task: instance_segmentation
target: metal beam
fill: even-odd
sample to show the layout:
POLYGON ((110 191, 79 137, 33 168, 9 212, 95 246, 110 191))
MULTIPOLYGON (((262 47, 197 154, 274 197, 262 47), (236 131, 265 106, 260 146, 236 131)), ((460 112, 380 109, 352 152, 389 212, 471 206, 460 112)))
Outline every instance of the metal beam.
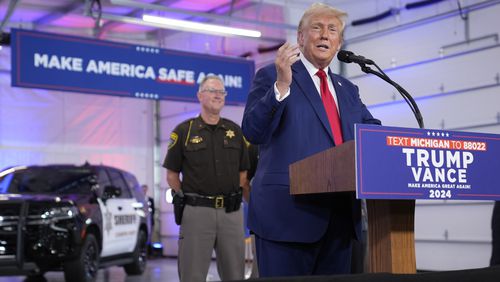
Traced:
MULTIPOLYGON (((243 9, 244 9, 252 6, 256 4, 251 1, 237 7, 243 9)), ((220 6, 219 6, 212 9, 207 12, 211 13, 221 9, 231 4, 225 4, 220 6)), ((170 32, 166 33, 163 34, 164 38, 166 36, 170 36, 177 33, 181 32, 182 31, 171 30, 170 32)), ((192 20, 197 17, 193 16, 191 16, 184 19, 185 20, 192 20)), ((158 31, 160 30, 155 30, 150 33, 158 34, 158 31)), ((230 14, 231 12, 231 10, 229 10, 229 11, 224 14, 230 14)))
POLYGON ((188 14, 188 15, 201 17, 209 19, 225 21, 234 22, 239 22, 248 23, 261 26, 272 28, 282 29, 297 30, 297 26, 288 24, 276 23, 235 17, 222 15, 191 11, 183 9, 170 8, 164 6, 146 3, 142 3, 134 1, 128 0, 110 0, 112 4, 144 9, 174 13, 181 14, 188 14))
MULTIPOLYGON (((351 38, 346 38, 344 41, 344 46, 349 44, 363 42, 363 41, 394 33, 401 30, 412 28, 438 21, 459 15, 460 15, 461 11, 459 10, 453 10, 446 12, 411 22, 402 24, 392 27, 363 35, 358 36, 351 38)), ((467 13, 491 7, 492 6, 500 4, 500 0, 490 0, 470 5, 461 9, 467 13)))
POLYGON ((17 0, 10 0, 8 8, 3 20, 2 21, 0 25, 0 37, 3 32, 3 28, 5 27, 13 13, 19 1, 17 0))
MULTIPOLYGON (((101 18, 104 19, 108 20, 124 22, 125 23, 141 25, 159 28, 166 28, 162 25, 153 23, 146 22, 141 19, 136 18, 132 17, 120 16, 114 15, 112 14, 102 13, 101 18)), ((253 38, 249 37, 246 39, 252 39, 262 41, 283 42, 282 38, 265 37, 253 38)), ((222 35, 217 35, 220 36, 222 35)))
MULTIPOLYGON (((101 38, 105 32, 109 30, 122 24, 122 22, 112 21, 108 21, 100 27, 96 35, 96 37, 101 38)), ((158 0, 151 3, 152 4, 156 5, 161 4, 170 4, 180 1, 178 0, 169 0, 168 2, 165 0, 158 0)), ((126 16, 136 16, 141 12, 144 10, 136 8, 129 12, 123 15, 126 16)))

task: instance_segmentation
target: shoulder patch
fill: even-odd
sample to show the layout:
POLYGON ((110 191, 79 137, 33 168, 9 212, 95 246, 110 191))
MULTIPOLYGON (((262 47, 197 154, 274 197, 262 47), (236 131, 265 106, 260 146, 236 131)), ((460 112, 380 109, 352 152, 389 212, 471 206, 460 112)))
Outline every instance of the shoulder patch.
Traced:
POLYGON ((178 138, 178 137, 177 133, 173 132, 170 134, 170 138, 168 142, 168 148, 169 150, 175 146, 177 142, 178 138))

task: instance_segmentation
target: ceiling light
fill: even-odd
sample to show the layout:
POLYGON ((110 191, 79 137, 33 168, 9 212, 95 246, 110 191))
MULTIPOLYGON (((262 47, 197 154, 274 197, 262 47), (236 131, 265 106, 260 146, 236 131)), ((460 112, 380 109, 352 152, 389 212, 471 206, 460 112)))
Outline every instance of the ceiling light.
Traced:
POLYGON ((147 22, 158 24, 162 25, 162 26, 179 30, 220 35, 244 36, 258 38, 262 36, 260 31, 245 29, 216 25, 202 23, 189 21, 173 19, 144 14, 142 19, 147 22))

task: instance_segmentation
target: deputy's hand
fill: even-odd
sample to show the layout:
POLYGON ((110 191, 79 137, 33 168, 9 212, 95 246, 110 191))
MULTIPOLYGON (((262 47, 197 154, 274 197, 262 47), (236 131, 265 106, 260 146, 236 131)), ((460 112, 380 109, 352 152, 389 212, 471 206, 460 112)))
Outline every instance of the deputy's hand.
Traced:
POLYGON ((281 97, 287 92, 291 84, 292 80, 292 76, 291 65, 296 62, 299 58, 299 46, 295 44, 291 44, 287 42, 279 48, 277 52, 277 56, 275 60, 275 64, 277 72, 277 78, 276 85, 281 97))

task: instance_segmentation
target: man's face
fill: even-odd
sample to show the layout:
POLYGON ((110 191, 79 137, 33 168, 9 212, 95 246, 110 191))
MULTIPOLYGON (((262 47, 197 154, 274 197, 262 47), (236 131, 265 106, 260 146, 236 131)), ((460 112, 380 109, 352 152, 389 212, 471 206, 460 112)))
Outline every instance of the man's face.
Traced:
POLYGON ((197 95, 201 105, 203 109, 211 113, 215 114, 219 114, 225 103, 225 98, 226 94, 223 83, 217 79, 208 79, 201 88, 197 95))
POLYGON ((305 58, 313 64, 317 68, 321 69, 329 65, 336 53, 340 49, 341 39, 341 21, 337 18, 329 11, 317 11, 306 18, 301 29, 298 33, 297 41, 305 58))

